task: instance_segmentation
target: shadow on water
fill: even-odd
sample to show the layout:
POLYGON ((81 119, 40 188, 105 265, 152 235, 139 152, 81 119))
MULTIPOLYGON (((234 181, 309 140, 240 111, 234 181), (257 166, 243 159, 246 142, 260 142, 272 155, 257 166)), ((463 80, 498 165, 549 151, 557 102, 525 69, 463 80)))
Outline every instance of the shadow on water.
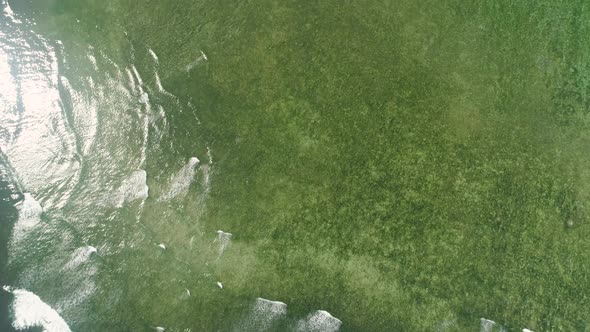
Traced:
MULTIPOLYGON (((15 187, 11 180, 3 171, 5 166, 0 158, 0 285, 10 285, 12 281, 7 267, 8 255, 8 243, 15 223, 18 217, 18 211, 14 205, 22 199, 22 193, 15 192, 15 187)), ((4 291, 0 291, 0 331, 13 331, 9 317, 9 305, 12 299, 12 295, 4 291)), ((27 331, 36 331, 35 329, 27 331)))

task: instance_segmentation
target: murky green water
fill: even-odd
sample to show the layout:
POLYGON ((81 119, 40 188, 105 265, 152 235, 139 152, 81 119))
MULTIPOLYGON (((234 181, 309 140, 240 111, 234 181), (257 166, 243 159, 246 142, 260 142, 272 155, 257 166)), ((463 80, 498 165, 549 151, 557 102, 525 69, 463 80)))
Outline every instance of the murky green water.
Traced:
POLYGON ((488 331, 496 330, 581 331, 590 330, 590 221, 590 8, 585 1, 270 1, 176 1, 9 0, 0 21, 0 284, 8 286, 1 294, 0 329, 42 326, 51 331, 272 331, 488 331))

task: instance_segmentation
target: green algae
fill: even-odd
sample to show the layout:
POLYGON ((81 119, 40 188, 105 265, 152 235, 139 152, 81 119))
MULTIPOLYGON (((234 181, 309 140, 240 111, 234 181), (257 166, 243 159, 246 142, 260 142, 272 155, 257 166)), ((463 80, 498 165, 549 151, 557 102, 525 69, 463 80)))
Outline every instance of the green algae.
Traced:
MULTIPOLYGON (((171 259, 145 252, 130 253, 120 277, 128 280, 124 308, 113 320, 134 329, 137 319, 198 327, 203 330, 233 329, 255 296, 287 302, 292 320, 320 308, 343 320, 343 331, 425 331, 447 326, 449 330, 476 330, 483 316, 515 330, 588 330, 589 225, 587 208, 590 192, 588 110, 589 102, 590 10, 584 1, 373 1, 237 1, 144 1, 55 1, 49 5, 31 4, 30 13, 48 11, 52 19, 37 19, 67 41, 89 41, 115 58, 129 59, 128 44, 156 51, 163 83, 169 91, 195 105, 195 111, 170 115, 174 148, 163 160, 148 161, 147 174, 157 174, 165 163, 181 165, 192 152, 202 158, 206 141, 214 156, 211 188, 204 203, 199 197, 207 189, 195 184, 184 203, 163 208, 154 201, 146 202, 145 227, 156 233, 165 227, 163 220, 174 223, 174 230, 165 235, 171 249, 161 253, 171 259), (190 251, 182 250, 191 237, 213 239, 217 228, 234 233, 234 243, 222 259, 206 265, 205 253, 215 250, 202 242, 190 251), (164 297, 176 291, 169 281, 181 279, 197 295, 182 303, 164 297), (207 54, 209 61, 186 72, 201 50, 207 54), (224 292, 208 286, 213 280, 224 280, 224 292), (160 266, 156 271, 144 272, 143 266, 160 266), (79 25, 72 24, 74 16, 82 19, 79 25)), ((140 70, 149 64, 138 50, 134 58, 140 70)), ((150 187, 158 191, 158 180, 150 178, 150 187)))

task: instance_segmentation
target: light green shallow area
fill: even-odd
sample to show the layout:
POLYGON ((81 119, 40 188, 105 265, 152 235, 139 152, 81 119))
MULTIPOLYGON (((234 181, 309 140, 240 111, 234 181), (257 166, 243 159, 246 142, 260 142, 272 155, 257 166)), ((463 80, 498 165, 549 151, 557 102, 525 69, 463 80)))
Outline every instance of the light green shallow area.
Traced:
MULTIPOLYGON (((72 144, 72 177, 50 174, 35 183, 16 153, 5 152, 22 192, 29 192, 44 207, 38 227, 19 239, 14 234, 7 245, 6 283, 33 292, 59 312, 73 331, 150 331, 162 326, 168 331, 291 331, 303 328, 315 310, 325 310, 341 321, 340 331, 489 331, 480 318, 491 319, 509 331, 590 331, 590 18, 590 5, 585 1, 450 0, 348 1, 234 1, 14 0, 9 3, 20 23, 8 22, 2 27, 9 40, 15 31, 47 42, 30 42, 32 48, 52 49, 57 59, 58 96, 72 144), (146 176, 149 197, 122 188, 146 176), (88 244, 98 249, 88 261, 79 264, 75 252, 88 244), (257 297, 287 304, 267 311, 257 297)), ((6 54, 18 54, 8 41, 1 45, 6 54)), ((14 145, 19 154, 33 147, 14 145)))

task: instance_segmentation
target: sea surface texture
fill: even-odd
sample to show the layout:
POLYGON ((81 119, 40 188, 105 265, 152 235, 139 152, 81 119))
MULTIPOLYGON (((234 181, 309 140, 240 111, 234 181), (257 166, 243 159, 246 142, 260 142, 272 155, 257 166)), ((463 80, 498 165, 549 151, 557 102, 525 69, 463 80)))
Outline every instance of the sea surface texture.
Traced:
POLYGON ((255 0, 0 0, 0 331, 94 332, 111 331, 221 332, 452 331, 590 331, 590 3, 586 0, 372 0, 255 0))

